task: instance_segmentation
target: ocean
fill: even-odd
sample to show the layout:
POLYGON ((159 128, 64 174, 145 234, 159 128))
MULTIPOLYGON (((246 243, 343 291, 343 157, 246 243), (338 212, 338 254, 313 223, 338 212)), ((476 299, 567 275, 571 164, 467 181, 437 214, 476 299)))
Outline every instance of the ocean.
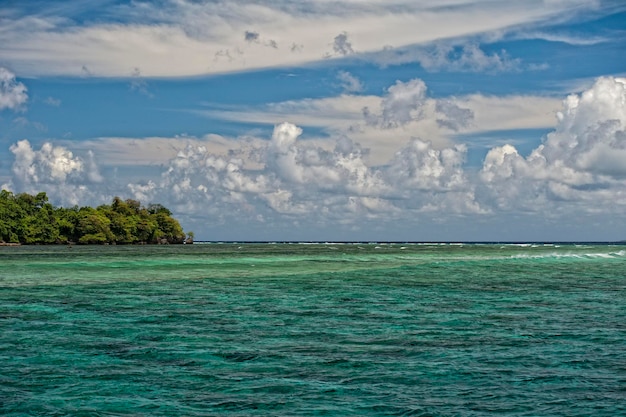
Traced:
POLYGON ((581 244, 333 244, 226 243, 166 246, 40 246, 0 247, 0 415, 10 416, 484 416, 626 416, 626 246, 581 244))

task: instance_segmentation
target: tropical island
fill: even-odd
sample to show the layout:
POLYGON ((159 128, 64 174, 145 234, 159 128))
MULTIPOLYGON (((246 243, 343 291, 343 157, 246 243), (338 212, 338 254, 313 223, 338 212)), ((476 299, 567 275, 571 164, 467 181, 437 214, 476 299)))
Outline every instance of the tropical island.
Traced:
POLYGON ((101 205, 95 208, 74 206, 70 208, 56 207, 49 203, 45 192, 32 195, 25 193, 15 194, 5 190, 0 190, 0 244, 5 245, 34 244, 180 244, 193 242, 193 233, 185 234, 179 222, 173 217, 170 210, 159 204, 150 204, 146 207, 136 200, 114 197, 111 205, 101 205))

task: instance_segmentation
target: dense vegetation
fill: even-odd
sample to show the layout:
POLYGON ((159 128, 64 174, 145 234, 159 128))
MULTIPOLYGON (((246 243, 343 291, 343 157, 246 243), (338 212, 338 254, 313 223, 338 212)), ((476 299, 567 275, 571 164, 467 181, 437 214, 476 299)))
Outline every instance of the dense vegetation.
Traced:
POLYGON ((159 204, 153 204, 143 207, 140 202, 132 199, 125 200, 115 197, 110 205, 102 205, 96 208, 75 206, 71 208, 55 207, 49 203, 46 193, 42 192, 36 195, 23 193, 15 195, 3 189, 0 193, 0 242, 28 244, 65 244, 69 243, 88 244, 130 244, 153 243, 184 243, 186 237, 178 221, 171 216, 171 211, 159 204))

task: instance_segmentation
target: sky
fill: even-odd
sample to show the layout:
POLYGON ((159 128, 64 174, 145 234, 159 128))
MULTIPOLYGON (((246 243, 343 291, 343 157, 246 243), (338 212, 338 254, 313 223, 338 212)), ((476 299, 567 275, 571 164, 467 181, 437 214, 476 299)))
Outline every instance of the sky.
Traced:
POLYGON ((237 241, 626 241, 626 3, 622 0, 342 0, 165 0, 153 1, 89 0, 4 0, 0 2, 0 187, 15 193, 46 191, 52 204, 64 207, 109 204, 114 196, 165 205, 196 240, 237 241))

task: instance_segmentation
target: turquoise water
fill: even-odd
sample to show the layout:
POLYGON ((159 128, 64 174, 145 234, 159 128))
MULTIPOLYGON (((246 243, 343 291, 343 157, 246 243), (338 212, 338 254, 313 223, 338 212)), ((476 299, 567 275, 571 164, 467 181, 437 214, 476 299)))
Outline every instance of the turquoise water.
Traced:
POLYGON ((213 244, 177 246, 93 247, 0 247, 0 415, 150 416, 161 415, 210 416, 221 415, 350 416, 408 415, 421 416, 626 416, 626 246, 601 245, 535 245, 213 244))

